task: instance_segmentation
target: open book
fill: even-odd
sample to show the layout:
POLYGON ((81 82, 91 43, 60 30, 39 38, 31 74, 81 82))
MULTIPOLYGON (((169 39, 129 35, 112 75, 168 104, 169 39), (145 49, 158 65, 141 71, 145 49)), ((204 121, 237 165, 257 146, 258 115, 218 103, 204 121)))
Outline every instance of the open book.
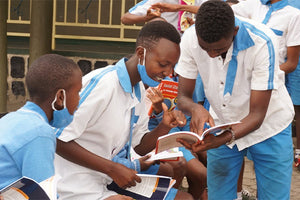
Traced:
POLYGON ((5 200, 29 200, 27 199, 34 200, 56 200, 57 198, 57 194, 56 185, 58 178, 55 176, 53 176, 40 183, 38 183, 32 179, 31 179, 27 177, 23 177, 12 183, 6 187, 1 190, 0 193, 4 199, 5 200))
POLYGON ((176 180, 172 179, 171 177, 155 175, 147 174, 137 174, 142 179, 141 183, 137 183, 136 186, 125 189, 120 188, 115 182, 107 186, 108 189, 116 192, 120 194, 132 197, 132 198, 141 200, 146 199, 161 199, 161 200, 165 199, 165 198, 169 191, 171 187, 175 184, 176 180))
POLYGON ((181 131, 172 133, 159 137, 157 141, 156 146, 155 152, 158 153, 162 152, 175 147, 179 147, 183 145, 182 144, 176 141, 178 137, 192 144, 193 143, 204 140, 205 135, 210 134, 219 135, 226 131, 230 129, 232 125, 237 124, 242 122, 238 121, 236 122, 228 123, 215 126, 205 130, 201 135, 199 135, 193 132, 187 131, 181 131))
MULTIPOLYGON (((175 148, 168 149, 164 151, 160 152, 156 154, 155 151, 155 149, 146 155, 151 155, 151 157, 146 161, 152 161, 156 160, 165 161, 178 161, 179 159, 179 157, 183 157, 183 153, 181 151, 180 152, 178 147, 173 147, 175 148)), ((135 152, 133 148, 131 146, 130 155, 131 161, 141 158, 141 156, 135 152)))

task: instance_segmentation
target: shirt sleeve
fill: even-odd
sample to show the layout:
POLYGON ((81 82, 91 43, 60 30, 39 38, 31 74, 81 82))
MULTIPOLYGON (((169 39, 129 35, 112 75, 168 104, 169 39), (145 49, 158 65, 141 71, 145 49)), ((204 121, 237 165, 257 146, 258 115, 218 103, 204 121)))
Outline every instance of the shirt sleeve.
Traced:
MULTIPOLYGON (((253 3, 256 3, 253 1, 257 1, 255 0, 249 0, 245 1, 241 1, 238 3, 231 6, 231 7, 233 10, 235 15, 236 15, 247 18, 251 19, 252 18, 251 15, 253 12, 253 3)), ((256 2, 259 3, 261 2, 256 2)))
POLYGON ((56 142, 55 137, 51 137, 39 136, 28 143, 20 149, 13 154, 13 156, 23 176, 31 178, 38 182, 40 182, 54 175, 54 157, 56 146, 56 142))
POLYGON ((175 72, 185 78, 192 79, 196 79, 197 77, 198 71, 196 62, 194 57, 193 56, 192 51, 196 48, 194 43, 198 41, 197 40, 194 25, 187 30, 185 32, 182 37, 180 45, 180 48, 181 52, 180 57, 178 63, 175 68, 175 72))
POLYGON ((296 10, 299 11, 295 15, 290 21, 288 27, 288 29, 286 37, 286 43, 287 47, 296 46, 300 45, 300 11, 296 10))
POLYGON ((138 3, 133 7, 129 9, 129 13, 132 14, 140 16, 143 16, 147 14, 147 11, 151 5, 159 1, 155 0, 144 0, 138 3))

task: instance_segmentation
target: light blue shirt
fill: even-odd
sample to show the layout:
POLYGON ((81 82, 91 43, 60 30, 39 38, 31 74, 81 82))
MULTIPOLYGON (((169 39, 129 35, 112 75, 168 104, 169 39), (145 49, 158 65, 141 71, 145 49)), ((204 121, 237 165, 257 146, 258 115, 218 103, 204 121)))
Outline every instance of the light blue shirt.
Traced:
POLYGON ((31 102, 27 102, 24 106, 15 112, 10 113, 0 119, 0 190, 23 176, 31 178, 38 182, 40 182, 54 175, 54 157, 56 146, 56 140, 53 128, 49 124, 47 117, 43 110, 37 105, 31 102))

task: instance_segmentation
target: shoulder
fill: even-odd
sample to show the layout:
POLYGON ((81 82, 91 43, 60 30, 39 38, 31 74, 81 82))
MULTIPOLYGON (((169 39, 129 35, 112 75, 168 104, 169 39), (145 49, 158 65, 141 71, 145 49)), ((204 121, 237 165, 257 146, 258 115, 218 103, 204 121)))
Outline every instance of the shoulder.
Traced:
POLYGON ((9 113, 6 118, 1 119, 0 124, 1 130, 0 134, 1 140, 0 144, 6 147, 12 151, 14 151, 20 148, 30 142, 38 138, 46 138, 50 141, 52 141, 55 143, 56 138, 55 137, 54 130, 48 123, 33 115, 20 113, 19 112, 9 113))

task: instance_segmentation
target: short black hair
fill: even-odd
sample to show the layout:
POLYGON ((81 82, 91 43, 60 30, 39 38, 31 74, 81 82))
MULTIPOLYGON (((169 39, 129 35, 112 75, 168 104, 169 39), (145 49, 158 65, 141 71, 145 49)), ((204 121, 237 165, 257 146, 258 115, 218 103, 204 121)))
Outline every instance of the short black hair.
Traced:
POLYGON ((197 13, 196 18, 195 26, 197 35, 205 42, 210 43, 217 42, 223 38, 227 38, 234 32, 235 24, 235 19, 233 11, 229 5, 226 2, 218 0, 211 0, 207 1, 201 5, 197 13))
POLYGON ((58 89, 68 89, 71 85, 70 79, 71 79, 73 74, 75 70, 80 70, 79 66, 72 60, 63 56, 55 54, 45 54, 34 61, 29 68, 28 72, 26 73, 25 80, 28 91, 31 99, 34 99, 40 102, 44 102, 50 98, 54 98, 54 96, 58 89))
POLYGON ((174 26, 167 22, 163 21, 159 20, 161 21, 155 21, 149 22, 143 26, 143 27, 140 31, 136 41, 136 47, 141 46, 142 46, 149 49, 162 38, 164 38, 177 44, 179 44, 181 40, 180 36, 178 32, 174 26))

